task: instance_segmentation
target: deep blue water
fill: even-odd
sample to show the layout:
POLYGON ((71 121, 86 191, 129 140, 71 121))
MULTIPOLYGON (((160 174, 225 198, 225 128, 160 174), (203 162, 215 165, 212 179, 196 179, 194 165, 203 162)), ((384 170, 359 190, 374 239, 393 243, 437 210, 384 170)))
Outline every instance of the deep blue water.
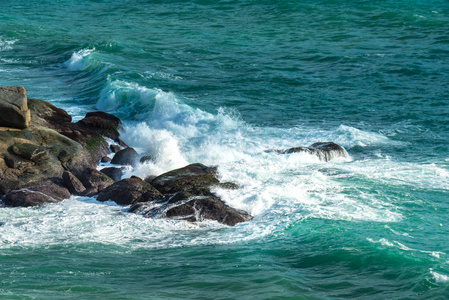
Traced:
POLYGON ((254 214, 255 220, 230 228, 211 222, 197 224, 140 217, 112 204, 102 204, 91 198, 73 197, 61 203, 36 209, 0 207, 0 288, 1 299, 58 299, 62 298, 123 299, 174 298, 213 299, 449 299, 448 229, 449 199, 449 7, 448 1, 250 1, 47 0, 43 1, 3 0, 0 4, 0 85, 23 85, 29 97, 47 100, 67 110, 77 120, 90 110, 104 110, 119 116, 124 122, 123 139, 142 155, 151 154, 157 161, 128 170, 127 176, 154 175, 195 162, 218 166, 222 179, 236 182, 243 187, 235 191, 216 191, 228 204, 254 214), (333 141, 345 147, 351 157, 324 162, 305 154, 277 155, 264 150, 310 145, 318 141, 333 141))

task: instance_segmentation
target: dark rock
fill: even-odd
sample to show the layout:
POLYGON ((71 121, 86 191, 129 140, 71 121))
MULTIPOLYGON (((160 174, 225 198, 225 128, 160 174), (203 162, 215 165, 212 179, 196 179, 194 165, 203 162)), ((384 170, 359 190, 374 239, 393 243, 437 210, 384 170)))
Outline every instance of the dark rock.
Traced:
POLYGON ((111 152, 116 153, 120 151, 121 149, 122 151, 122 147, 118 145, 114 144, 111 144, 110 147, 111 152))
POLYGON ((81 174, 79 178, 80 180, 86 188, 86 191, 82 195, 88 196, 92 196, 97 194, 115 182, 112 179, 101 172, 95 169, 87 169, 81 174))
POLYGON ((140 163, 144 163, 148 161, 152 162, 155 160, 150 156, 142 156, 140 160, 140 163))
POLYGON ((301 152, 305 152, 317 156, 320 160, 325 161, 329 161, 334 158, 339 157, 347 157, 349 156, 346 150, 342 147, 332 142, 319 142, 315 143, 308 147, 296 147, 285 150, 278 150, 270 151, 282 154, 287 154, 301 152))
POLYGON ((37 99, 28 99, 28 106, 31 112, 31 125, 34 126, 47 127, 53 129, 58 129, 61 125, 64 126, 64 124, 71 123, 72 118, 67 112, 62 109, 58 108, 49 102, 37 99))
POLYGON ((123 174, 123 168, 112 167, 108 167, 100 170, 101 172, 109 177, 115 181, 115 182, 120 181, 123 174))
POLYGON ((133 178, 124 179, 120 181, 115 183, 104 190, 99 194, 97 200, 101 202, 111 200, 118 204, 123 205, 133 204, 139 202, 143 202, 152 201, 163 196, 152 186, 138 177, 131 177, 133 178))
POLYGON ((235 184, 237 183, 229 182, 222 182, 224 183, 219 183, 217 186, 224 189, 233 190, 239 189, 239 185, 235 184))
POLYGON ((164 194, 174 194, 178 192, 190 190, 195 188, 200 189, 209 189, 210 185, 219 184, 219 181, 216 176, 216 167, 208 167, 198 163, 196 164, 192 164, 182 168, 170 171, 159 176, 152 180, 151 183, 157 190, 164 194))
POLYGON ((71 193, 77 195, 81 195, 86 189, 79 179, 74 176, 71 172, 67 171, 65 171, 62 176, 62 177, 64 181, 65 185, 71 193))
POLYGON ((119 133, 118 131, 120 127, 121 123, 120 119, 110 114, 103 112, 97 111, 99 112, 90 112, 86 114, 85 118, 81 119, 78 123, 90 129, 114 140, 119 140, 119 133))
POLYGON ((154 217, 158 215, 164 217, 180 220, 195 222, 206 220, 214 220, 226 225, 232 226, 238 223, 247 221, 252 219, 253 217, 244 211, 235 209, 230 207, 217 197, 213 196, 205 196, 201 197, 197 197, 184 201, 180 201, 176 204, 164 204, 160 206, 154 205, 154 203, 137 203, 130 208, 130 212, 138 213, 148 217, 154 217))
POLYGON ((8 127, 17 128, 21 129, 29 127, 31 118, 30 111, 28 108, 27 101, 26 92, 24 88, 19 86, 12 86, 10 87, 0 86, 0 126, 8 127))
POLYGON ((70 197, 70 192, 56 179, 54 183, 52 180, 47 180, 30 184, 22 188, 17 190, 13 190, 6 194, 3 201, 5 205, 16 207, 19 206, 26 207, 35 206, 39 206, 50 203, 56 203, 61 201, 70 197))
POLYGON ((138 155, 138 153, 132 148, 128 148, 121 150, 115 154, 111 162, 112 164, 129 165, 135 165, 138 155))
POLYGON ((101 162, 105 163, 113 161, 112 160, 110 157, 106 156, 105 156, 101 159, 101 162))
POLYGON ((50 203, 56 203, 59 201, 56 201, 51 197, 42 193, 28 190, 14 190, 5 195, 4 200, 3 199, 5 205, 15 207, 24 207, 39 206, 50 203))

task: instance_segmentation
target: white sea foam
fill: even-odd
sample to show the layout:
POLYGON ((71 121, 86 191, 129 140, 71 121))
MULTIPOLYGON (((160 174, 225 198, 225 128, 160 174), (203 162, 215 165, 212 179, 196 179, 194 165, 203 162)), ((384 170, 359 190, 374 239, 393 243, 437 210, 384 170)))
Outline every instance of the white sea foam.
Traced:
POLYGON ((0 36, 0 52, 3 51, 9 50, 13 49, 12 45, 13 45, 19 40, 15 39, 6 39, 0 36))
POLYGON ((431 267, 430 272, 434 279, 436 283, 444 283, 449 282, 449 276, 441 274, 436 272, 435 272, 431 267))
POLYGON ((80 71, 86 69, 89 63, 89 56, 95 51, 94 47, 93 49, 83 49, 73 53, 70 59, 65 62, 64 63, 68 70, 73 71, 80 71))

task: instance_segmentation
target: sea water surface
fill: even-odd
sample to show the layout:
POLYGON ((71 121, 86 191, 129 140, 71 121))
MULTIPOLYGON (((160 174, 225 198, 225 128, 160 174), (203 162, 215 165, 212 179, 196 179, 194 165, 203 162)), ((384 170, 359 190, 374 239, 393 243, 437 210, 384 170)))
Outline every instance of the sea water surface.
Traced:
POLYGON ((128 208, 75 196, 60 203, 39 208, 0 208, 0 299, 445 299, 449 299, 449 2, 437 0, 370 1, 308 0, 225 0, 217 1, 195 0, 1 0, 0 5, 0 85, 23 85, 29 97, 47 100, 69 112, 76 122, 91 110, 103 110, 119 116, 125 125, 121 137, 142 155, 151 155, 157 159, 128 170, 126 176, 156 175, 194 162, 217 166, 221 179, 238 183, 240 190, 215 190, 226 203, 255 215, 253 220, 230 228, 214 222, 195 223, 147 218, 126 212, 128 208), (345 147, 351 158, 325 162, 306 154, 279 155, 265 150, 311 145, 320 141, 332 141, 345 147))

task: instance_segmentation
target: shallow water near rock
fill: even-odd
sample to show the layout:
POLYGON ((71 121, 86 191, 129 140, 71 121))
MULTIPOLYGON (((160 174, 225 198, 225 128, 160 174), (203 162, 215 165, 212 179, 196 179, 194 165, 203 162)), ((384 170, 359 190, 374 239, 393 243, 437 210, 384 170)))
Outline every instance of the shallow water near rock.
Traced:
POLYGON ((122 139, 142 156, 152 159, 123 169, 123 178, 156 176, 194 162, 217 167, 221 182, 235 182, 241 188, 233 190, 215 188, 214 192, 232 207, 249 212, 255 219, 230 227, 210 221, 199 223, 147 218, 127 212, 128 207, 79 196, 39 208, 0 208, 0 299, 32 298, 153 299, 176 298, 213 299, 444 299, 449 293, 448 237, 449 189, 449 51, 449 4, 441 1, 249 1, 126 1, 13 1, 0 2, 0 85, 24 85, 29 97, 46 100, 68 111, 77 122, 90 110, 104 110, 123 119, 122 139), (276 154, 269 150, 306 147, 317 142, 334 142, 346 148, 349 158, 334 158, 327 162, 307 153, 276 154))

